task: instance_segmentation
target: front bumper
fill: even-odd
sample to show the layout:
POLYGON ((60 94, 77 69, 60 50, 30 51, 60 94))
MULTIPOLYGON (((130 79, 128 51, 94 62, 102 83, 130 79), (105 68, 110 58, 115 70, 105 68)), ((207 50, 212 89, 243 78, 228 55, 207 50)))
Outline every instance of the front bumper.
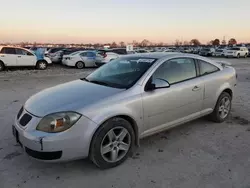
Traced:
POLYGON ((89 155, 89 149, 92 137, 97 127, 97 126, 94 122, 83 116, 79 120, 76 124, 75 124, 69 129, 63 132, 59 133, 47 133, 36 130, 36 126, 37 126, 41 119, 41 118, 36 117, 24 110, 22 114, 19 119, 16 118, 12 129, 17 142, 19 142, 22 147, 27 154, 32 157, 38 160, 54 162, 67 161, 78 159, 85 158, 89 155), (32 116, 32 119, 24 126, 20 125, 20 120, 24 114, 28 114, 32 116))

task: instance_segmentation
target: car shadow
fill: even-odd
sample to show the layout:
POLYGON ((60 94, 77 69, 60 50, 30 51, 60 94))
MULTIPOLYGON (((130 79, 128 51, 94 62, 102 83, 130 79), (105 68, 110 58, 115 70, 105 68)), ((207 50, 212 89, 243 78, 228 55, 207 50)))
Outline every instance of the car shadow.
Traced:
MULTIPOLYGON (((206 129, 204 128, 208 126, 208 124, 212 126, 217 124, 209 121, 205 118, 201 118, 201 119, 196 120, 162 132, 145 138, 141 139, 140 143, 140 147, 135 149, 134 154, 129 158, 136 159, 137 159, 138 153, 149 150, 153 147, 158 148, 160 153, 160 146, 163 145, 166 147, 166 142, 169 142, 171 139, 171 142, 176 142, 174 141, 182 136, 187 136, 191 134, 192 134, 192 130, 199 129, 206 129)), ((65 174, 67 170, 65 169, 72 169, 69 171, 80 171, 81 173, 90 175, 95 174, 101 170, 95 166, 89 159, 85 159, 77 160, 69 162, 53 163, 46 163, 42 162, 32 159, 32 163, 29 167, 29 169, 37 170, 38 169, 44 170, 45 169, 49 169, 50 173, 55 172, 53 173, 59 174, 61 174, 57 172, 63 172, 63 174, 65 174)), ((113 170, 111 169, 106 169, 109 170, 113 170)))

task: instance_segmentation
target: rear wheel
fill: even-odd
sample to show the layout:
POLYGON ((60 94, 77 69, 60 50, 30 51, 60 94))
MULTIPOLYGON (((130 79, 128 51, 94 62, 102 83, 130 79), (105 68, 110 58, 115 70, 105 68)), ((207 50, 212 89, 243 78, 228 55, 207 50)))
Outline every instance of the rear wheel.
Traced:
POLYGON ((246 53, 244 57, 245 58, 247 58, 248 54, 246 53))
POLYGON ((93 137, 91 145, 90 154, 90 158, 97 167, 104 169, 115 167, 124 162, 132 151, 133 146, 135 142, 135 135, 132 127, 128 121, 122 118, 112 118, 106 122, 98 129, 93 137))
POLYGON ((218 99, 217 103, 214 110, 210 116, 210 117, 212 121, 220 123, 225 121, 225 119, 229 116, 231 109, 231 105, 232 97, 227 92, 223 92, 218 99))
POLYGON ((5 67, 3 62, 0 61, 0 71, 3 71, 5 67))
POLYGON ((80 61, 76 63, 76 68, 81 69, 83 69, 85 66, 86 65, 82 62, 80 61))
POLYGON ((36 65, 36 68, 40 70, 45 70, 46 69, 48 64, 47 63, 46 61, 38 61, 36 65))

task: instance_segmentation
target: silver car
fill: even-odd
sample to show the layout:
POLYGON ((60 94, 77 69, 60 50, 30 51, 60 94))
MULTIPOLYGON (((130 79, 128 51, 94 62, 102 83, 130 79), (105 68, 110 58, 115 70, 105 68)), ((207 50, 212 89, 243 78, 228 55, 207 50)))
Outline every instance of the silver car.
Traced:
POLYGON ((157 133, 206 115, 216 122, 222 122, 229 116, 236 80, 236 74, 235 69, 222 63, 217 63, 204 57, 196 55, 175 53, 146 53, 140 54, 127 55, 114 60, 98 69, 85 78, 49 88, 31 97, 24 105, 17 114, 13 128, 13 133, 16 139, 31 157, 45 161, 65 161, 89 157, 98 167, 103 168, 114 167, 124 162, 135 146, 139 146, 139 139, 157 133))

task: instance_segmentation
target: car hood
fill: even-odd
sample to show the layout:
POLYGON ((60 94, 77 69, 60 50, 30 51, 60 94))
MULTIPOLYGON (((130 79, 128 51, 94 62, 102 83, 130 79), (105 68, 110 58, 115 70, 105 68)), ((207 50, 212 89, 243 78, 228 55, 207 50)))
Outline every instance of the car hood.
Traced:
POLYGON ((80 80, 69 82, 64 84, 58 85, 54 87, 46 89, 34 95, 28 99, 24 106, 26 110, 34 115, 39 117, 43 117, 46 115, 57 112, 68 111, 75 111, 80 113, 81 109, 87 106, 92 104, 123 91, 124 89, 113 88, 95 84, 80 80))

